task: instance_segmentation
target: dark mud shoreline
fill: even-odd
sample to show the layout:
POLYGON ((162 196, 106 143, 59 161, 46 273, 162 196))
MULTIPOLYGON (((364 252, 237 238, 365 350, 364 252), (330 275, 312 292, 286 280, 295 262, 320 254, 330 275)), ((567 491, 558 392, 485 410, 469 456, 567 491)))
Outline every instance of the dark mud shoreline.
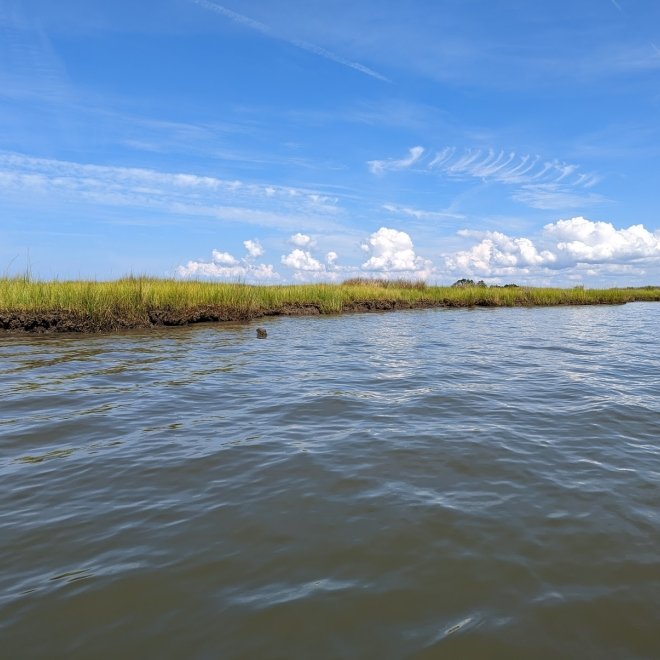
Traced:
MULTIPOLYGON (((183 326, 199 323, 248 321, 269 316, 312 316, 325 314, 320 305, 312 304, 291 304, 275 309, 244 311, 209 305, 182 310, 150 310, 144 318, 129 319, 118 316, 101 319, 91 318, 76 312, 65 311, 37 312, 0 312, 0 333, 8 334, 96 333, 123 330, 183 326)), ((433 302, 413 302, 390 300, 374 300, 357 302, 345 305, 340 313, 418 309, 447 306, 446 304, 433 302)))
MULTIPOLYGON (((0 312, 0 334, 98 333, 115 331, 192 325, 197 323, 249 321, 255 319, 274 316, 311 316, 336 313, 323 311, 320 305, 303 303, 285 305, 276 309, 244 311, 209 305, 181 310, 170 310, 156 309, 148 311, 142 318, 127 318, 119 316, 109 316, 101 319, 70 311, 28 312, 0 312)), ((434 301, 430 300, 408 301, 384 299, 358 301, 344 304, 340 313, 351 313, 440 308, 492 307, 503 306, 489 301, 480 301, 472 305, 459 301, 434 301)), ((564 305, 587 304, 613 304, 611 303, 584 302, 586 303, 559 303, 564 305)))

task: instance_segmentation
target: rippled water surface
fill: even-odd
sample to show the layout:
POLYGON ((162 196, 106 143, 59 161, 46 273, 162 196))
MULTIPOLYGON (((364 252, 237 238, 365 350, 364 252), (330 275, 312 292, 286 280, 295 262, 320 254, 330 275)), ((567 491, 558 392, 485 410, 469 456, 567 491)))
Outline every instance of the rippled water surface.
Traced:
POLYGON ((266 320, 268 339, 256 340, 255 325, 218 325, 108 336, 0 337, 0 653, 3 657, 122 658, 660 658, 660 303, 638 303, 612 307, 445 310, 266 320))

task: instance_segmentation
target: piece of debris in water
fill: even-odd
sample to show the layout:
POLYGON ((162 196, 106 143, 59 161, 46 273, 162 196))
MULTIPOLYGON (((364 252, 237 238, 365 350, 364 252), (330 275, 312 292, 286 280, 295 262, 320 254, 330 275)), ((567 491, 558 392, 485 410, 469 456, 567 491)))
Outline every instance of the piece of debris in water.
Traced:
POLYGON ((267 333, 266 329, 262 328, 257 328, 256 330, 256 334, 257 338, 261 338, 262 339, 267 337, 267 333))

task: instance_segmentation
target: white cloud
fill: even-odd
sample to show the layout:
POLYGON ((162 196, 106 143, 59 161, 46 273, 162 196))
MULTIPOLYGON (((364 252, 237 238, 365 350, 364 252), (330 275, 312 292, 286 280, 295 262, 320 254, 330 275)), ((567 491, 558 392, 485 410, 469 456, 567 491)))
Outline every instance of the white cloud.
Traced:
POLYGON ((249 257, 256 258, 263 255, 264 251, 261 245, 258 240, 245 240, 243 244, 248 253, 249 257))
POLYGON ((186 265, 177 267, 176 271, 177 275, 184 278, 204 277, 236 281, 235 280, 249 281, 254 280, 271 280, 279 278, 279 274, 275 272, 272 265, 268 264, 241 264, 233 266, 225 266, 213 262, 193 261, 189 261, 186 265))
POLYGON ((281 262, 293 270, 293 279, 300 282, 321 281, 338 281, 345 272, 345 269, 336 266, 335 262, 338 257, 336 253, 331 251, 326 254, 326 262, 325 264, 317 259, 308 251, 300 249, 295 249, 288 254, 281 257, 281 262))
POLYGON ((507 275, 519 272, 527 273, 531 267, 547 266, 556 262, 556 255, 547 250, 539 251, 529 238, 512 238, 500 232, 487 232, 486 236, 478 244, 467 250, 458 252, 446 258, 445 262, 447 267, 450 271, 468 274, 476 274, 484 276, 507 275))
MULTIPOLYGON (((325 263, 313 255, 309 249, 295 248, 288 254, 281 256, 281 263, 293 270, 293 279, 299 281, 336 281, 350 269, 335 265, 339 255, 334 251, 330 251, 325 254, 325 263)), ((296 235, 303 237, 297 242, 309 248, 315 244, 307 235, 296 235)))
POLYGON ((285 265, 295 270, 304 271, 320 272, 325 271, 325 266, 311 255, 310 252, 299 249, 294 249, 292 252, 281 257, 281 262, 285 265))
POLYGON ((212 252, 212 258, 213 262, 217 264, 228 265, 234 265, 238 263, 238 260, 232 255, 226 252, 220 252, 214 249, 212 252))
POLYGON ((370 254, 369 260, 362 264, 362 269, 366 271, 375 271, 385 274, 391 274, 412 275, 420 277, 428 277, 433 271, 432 263, 416 255, 411 237, 405 232, 385 227, 381 227, 378 231, 372 233, 367 242, 361 247, 370 254))
POLYGON ((535 241, 525 237, 511 237, 499 232, 482 233, 465 230, 458 232, 460 236, 481 238, 480 242, 468 249, 446 256, 445 263, 448 270, 466 275, 476 275, 487 277, 521 274, 536 274, 565 271, 569 277, 585 274, 591 276, 612 273, 624 273, 639 272, 639 266, 648 263, 660 264, 660 232, 652 233, 640 224, 617 230, 611 223, 590 221, 581 216, 545 225, 542 236, 535 241))
POLYGON ((400 170, 408 168, 417 162, 421 157, 425 151, 423 147, 419 146, 416 146, 409 149, 409 153, 407 157, 400 159, 376 160, 368 161, 368 166, 371 172, 375 174, 381 174, 387 171, 400 170))
POLYGON ((657 233, 653 234, 640 224, 617 230, 611 223, 590 221, 581 216, 545 225, 544 234, 557 242, 557 250, 561 252, 566 260, 573 262, 594 263, 631 262, 649 259, 660 259, 660 238, 657 233))
POLYGON ((290 237, 289 242, 294 245, 301 248, 312 245, 313 242, 310 236, 303 234, 299 232, 295 234, 290 237))
POLYGON ((211 256, 211 261, 190 261, 186 264, 178 267, 175 272, 179 277, 186 278, 203 277, 229 280, 258 281, 278 279, 279 275, 270 264, 254 263, 253 259, 263 254, 263 249, 258 241, 247 240, 243 243, 248 253, 240 260, 230 253, 213 250, 211 256))

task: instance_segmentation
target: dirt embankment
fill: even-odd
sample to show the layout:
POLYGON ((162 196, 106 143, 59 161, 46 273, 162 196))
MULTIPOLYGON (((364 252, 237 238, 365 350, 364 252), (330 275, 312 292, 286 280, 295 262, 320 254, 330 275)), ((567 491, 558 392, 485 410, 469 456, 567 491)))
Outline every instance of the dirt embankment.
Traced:
MULTIPOLYGON (((120 315, 112 315, 101 317, 93 317, 77 312, 61 310, 55 310, 47 312, 0 312, 0 333, 91 333, 166 326, 183 326, 197 323, 210 322, 246 321, 267 316, 307 316, 324 314, 320 305, 304 303, 285 304, 281 308, 256 311, 235 310, 210 305, 181 310, 156 309, 148 311, 144 316, 127 318, 120 315)), ((445 303, 430 301, 364 300, 343 304, 342 313, 384 311, 448 306, 445 303)))
POLYGON ((97 332, 98 323, 86 318, 79 314, 65 311, 39 312, 29 312, 24 311, 14 312, 0 312, 0 330, 11 333, 41 333, 64 332, 97 332))

